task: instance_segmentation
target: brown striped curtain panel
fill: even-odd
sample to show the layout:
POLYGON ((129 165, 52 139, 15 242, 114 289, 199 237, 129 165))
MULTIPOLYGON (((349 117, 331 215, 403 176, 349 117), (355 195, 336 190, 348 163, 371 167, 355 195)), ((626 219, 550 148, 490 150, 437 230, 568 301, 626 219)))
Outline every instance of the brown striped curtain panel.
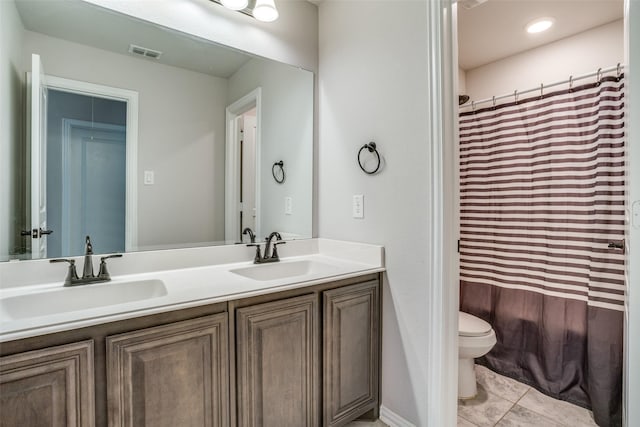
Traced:
POLYGON ((498 372, 528 384, 553 397, 591 408, 599 426, 620 426, 621 422, 623 327, 625 285, 623 249, 608 246, 625 240, 625 174, 624 77, 618 76, 537 97, 460 114, 460 182, 461 222, 460 265, 461 310, 485 319, 492 325, 497 335, 497 345, 479 362, 498 372))

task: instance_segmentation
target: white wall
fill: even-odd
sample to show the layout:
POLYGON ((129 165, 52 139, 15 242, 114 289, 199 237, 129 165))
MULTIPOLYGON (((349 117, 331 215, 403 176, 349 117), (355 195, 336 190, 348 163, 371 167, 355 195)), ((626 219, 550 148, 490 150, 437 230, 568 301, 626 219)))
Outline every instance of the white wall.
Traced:
POLYGON ((428 112, 427 84, 429 73, 426 60, 428 32, 426 5, 421 1, 325 1, 319 5, 320 48, 319 97, 319 233, 321 237, 360 241, 384 245, 386 269, 383 291, 382 405, 414 425, 426 426, 427 361, 429 356, 426 331, 439 325, 429 325, 427 312, 429 289, 427 266, 430 255, 426 244, 429 227, 429 143, 425 123, 428 112), (375 176, 365 175, 358 166, 356 156, 360 147, 371 140, 375 140, 384 159, 382 171, 375 176), (364 219, 352 219, 352 197, 355 193, 364 195, 364 219))
POLYGON ((466 71, 461 68, 458 68, 458 91, 460 95, 467 94, 466 83, 466 71))
POLYGON ((595 71, 600 68, 606 68, 624 62, 623 20, 618 20, 564 39, 466 71, 466 91, 473 101, 514 92, 539 87, 541 83, 551 83, 568 79, 570 75, 577 76, 595 71))
POLYGON ((40 54, 46 73, 56 76, 137 91, 139 95, 138 172, 138 243, 139 247, 224 240, 224 185, 225 141, 224 118, 227 95, 227 80, 149 61, 106 51, 31 32, 26 32, 24 54, 29 58, 32 52, 40 54), (143 184, 143 170, 154 170, 156 183, 151 186, 143 184))
POLYGON ((317 71, 318 57, 318 23, 316 6, 305 0, 281 0, 276 2, 280 16, 277 21, 270 23, 263 23, 243 14, 228 10, 207 0, 131 0, 127 1, 115 0, 83 0, 95 4, 171 28, 261 56, 301 67, 313 71, 317 71))
POLYGON ((24 210, 24 197, 19 190, 21 182, 16 181, 17 174, 16 169, 25 168, 23 137, 24 127, 20 113, 23 109, 24 89, 24 81, 25 77, 20 48, 22 41, 23 28, 14 3, 10 2, 0 1, 0 85, 0 179, 2 183, 0 195, 0 260, 7 259, 8 255, 15 252, 16 248, 23 245, 23 239, 17 236, 19 230, 25 222, 26 214, 24 210))
POLYGON ((312 198, 313 171, 311 167, 313 160, 313 76, 311 72, 261 59, 251 59, 229 79, 229 93, 228 104, 231 104, 258 87, 262 87, 262 99, 260 157, 260 204, 259 209, 260 229, 264 236, 273 231, 307 237, 312 235, 312 198), (284 184, 277 184, 272 176, 272 164, 283 159, 286 178, 284 184), (284 214, 284 200, 286 196, 292 197, 292 215, 284 214))

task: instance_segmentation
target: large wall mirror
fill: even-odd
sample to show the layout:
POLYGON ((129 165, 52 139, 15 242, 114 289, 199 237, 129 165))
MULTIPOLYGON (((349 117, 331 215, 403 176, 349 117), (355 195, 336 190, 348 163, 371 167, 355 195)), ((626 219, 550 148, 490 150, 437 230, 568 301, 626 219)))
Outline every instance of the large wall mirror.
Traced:
POLYGON ((86 235, 91 235, 95 253, 164 249, 239 243, 247 226, 261 238, 276 230, 286 239, 309 238, 312 233, 313 74, 309 71, 251 55, 95 6, 80 0, 7 0, 0 2, 0 93, 0 194, 0 261, 82 255, 86 235))

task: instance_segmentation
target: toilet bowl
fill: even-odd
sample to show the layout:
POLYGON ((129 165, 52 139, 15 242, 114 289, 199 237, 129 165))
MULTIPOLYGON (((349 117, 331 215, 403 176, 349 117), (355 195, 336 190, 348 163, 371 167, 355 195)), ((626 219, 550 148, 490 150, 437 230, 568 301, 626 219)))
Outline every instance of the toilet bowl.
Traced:
POLYGON ((474 359, 482 356, 489 352, 497 342, 495 333, 490 324, 479 318, 463 312, 459 312, 459 331, 458 335, 459 357, 458 390, 458 398, 463 399, 469 399, 475 397, 477 393, 476 377, 474 367, 474 359))

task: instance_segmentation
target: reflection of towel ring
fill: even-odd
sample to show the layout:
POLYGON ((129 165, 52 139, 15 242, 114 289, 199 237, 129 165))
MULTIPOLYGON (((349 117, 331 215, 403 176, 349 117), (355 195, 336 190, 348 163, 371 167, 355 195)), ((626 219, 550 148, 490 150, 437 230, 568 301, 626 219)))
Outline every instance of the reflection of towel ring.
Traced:
POLYGON ((360 149, 358 153, 358 162, 361 170, 368 174, 374 174, 380 169, 381 159, 379 153, 377 150, 375 141, 370 143, 363 145, 360 149), (364 149, 367 149, 371 153, 375 153, 377 160, 377 165, 373 171, 369 171, 365 169, 360 159, 361 154, 364 149))
POLYGON ((272 175, 274 179, 277 183, 282 184, 285 180, 286 175, 283 167, 284 165, 283 161, 281 160, 279 161, 274 163, 272 167, 272 175), (278 166, 280 170, 281 176, 280 178, 277 177, 276 173, 276 166, 278 166))

